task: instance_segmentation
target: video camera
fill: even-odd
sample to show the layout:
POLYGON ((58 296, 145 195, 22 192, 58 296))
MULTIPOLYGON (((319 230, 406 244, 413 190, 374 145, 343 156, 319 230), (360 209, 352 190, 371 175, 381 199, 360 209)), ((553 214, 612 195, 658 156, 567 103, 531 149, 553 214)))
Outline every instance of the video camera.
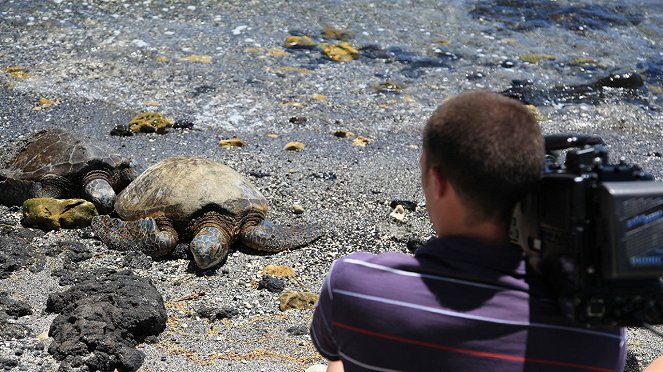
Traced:
POLYGON ((518 204, 515 210, 510 231, 511 241, 519 245, 528 252, 531 264, 540 272, 556 293, 562 312, 574 322, 588 327, 599 326, 638 326, 650 324, 663 324, 663 183, 655 182, 652 176, 636 165, 628 164, 623 160, 616 164, 609 164, 607 148, 601 137, 588 135, 559 134, 545 136, 545 168, 537 189, 518 204))

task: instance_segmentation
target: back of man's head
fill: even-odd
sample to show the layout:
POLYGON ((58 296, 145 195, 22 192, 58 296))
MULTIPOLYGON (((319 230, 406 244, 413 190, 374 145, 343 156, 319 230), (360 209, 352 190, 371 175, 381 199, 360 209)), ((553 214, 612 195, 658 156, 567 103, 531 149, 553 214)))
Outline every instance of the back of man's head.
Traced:
POLYGON ((475 91, 462 94, 447 100, 437 108, 425 125, 423 136, 423 144, 428 167, 435 167, 451 182, 463 203, 473 212, 472 216, 476 219, 507 223, 514 204, 523 197, 535 185, 541 174, 544 162, 544 151, 543 138, 539 127, 530 111, 518 101, 487 91, 475 91))

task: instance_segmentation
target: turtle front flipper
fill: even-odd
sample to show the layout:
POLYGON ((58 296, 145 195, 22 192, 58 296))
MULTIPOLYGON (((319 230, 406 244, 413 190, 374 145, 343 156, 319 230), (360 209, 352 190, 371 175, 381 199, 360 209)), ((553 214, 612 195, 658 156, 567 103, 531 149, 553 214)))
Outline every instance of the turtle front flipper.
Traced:
POLYGON ((277 225, 268 220, 264 220, 255 226, 250 226, 245 229, 241 235, 241 240, 244 245, 257 250, 269 252, 278 252, 289 249, 300 247, 310 243, 319 238, 321 234, 317 225, 301 225, 288 227, 277 225))
POLYGON ((39 186, 35 182, 31 181, 16 179, 0 175, 0 203, 4 205, 20 205, 26 200, 35 197, 36 190, 39 186))
POLYGON ((178 236, 172 226, 163 226, 160 228, 154 218, 145 218, 133 221, 125 221, 116 218, 112 218, 107 215, 101 215, 93 218, 91 222, 91 226, 94 232, 109 248, 122 251, 137 249, 150 256, 157 257, 168 254, 177 244, 178 240, 178 236))
POLYGON ((116 196, 115 192, 110 184, 106 179, 100 178, 96 178, 87 182, 84 186, 84 192, 88 200, 94 204, 100 214, 109 213, 113 210, 113 208, 116 196))

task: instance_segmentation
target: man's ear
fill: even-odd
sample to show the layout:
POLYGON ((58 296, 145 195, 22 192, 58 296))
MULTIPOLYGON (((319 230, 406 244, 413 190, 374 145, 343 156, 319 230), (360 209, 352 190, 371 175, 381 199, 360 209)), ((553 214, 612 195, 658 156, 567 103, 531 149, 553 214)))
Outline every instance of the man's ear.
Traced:
POLYGON ((442 171, 439 167, 430 167, 428 171, 430 172, 429 176, 431 180, 431 183, 433 194, 436 198, 441 198, 445 196, 449 191, 450 184, 448 179, 446 175, 442 171))

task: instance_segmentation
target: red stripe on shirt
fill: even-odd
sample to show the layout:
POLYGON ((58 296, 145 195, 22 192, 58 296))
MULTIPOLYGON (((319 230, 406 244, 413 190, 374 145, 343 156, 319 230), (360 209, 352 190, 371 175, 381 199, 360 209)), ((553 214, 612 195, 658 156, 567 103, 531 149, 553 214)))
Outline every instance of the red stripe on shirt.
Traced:
POLYGON ((333 321, 333 325, 350 331, 393 341, 421 346, 463 354, 478 356, 497 359, 508 360, 524 363, 526 362, 531 363, 544 364, 602 372, 612 372, 612 369, 574 363, 552 360, 536 358, 529 358, 518 356, 467 349, 454 347, 446 345, 431 343, 373 331, 357 327, 344 323, 333 321))

